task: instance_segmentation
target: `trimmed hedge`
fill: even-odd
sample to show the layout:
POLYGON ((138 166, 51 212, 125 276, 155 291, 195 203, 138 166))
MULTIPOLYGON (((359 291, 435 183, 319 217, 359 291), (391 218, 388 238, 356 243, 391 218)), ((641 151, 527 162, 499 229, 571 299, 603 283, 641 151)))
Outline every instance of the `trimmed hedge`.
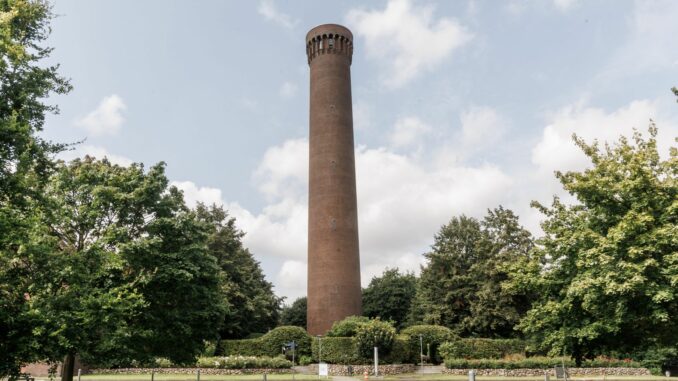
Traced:
POLYGON ((235 356, 229 356, 225 357, 202 357, 198 359, 196 365, 201 368, 235 369, 288 369, 292 367, 292 362, 282 357, 273 357, 235 356))
POLYGON ((389 364, 397 364, 410 363, 412 355, 409 349, 408 337, 403 335, 399 335, 394 338, 391 349, 389 353, 385 355, 380 355, 380 363, 389 364))
MULTIPOLYGON (((333 364, 352 365, 371 364, 373 360, 371 356, 367 358, 359 356, 356 338, 351 337, 322 337, 322 361, 333 364)), ((405 337, 399 336, 394 339, 389 354, 383 354, 380 351, 380 363, 385 364, 395 364, 406 363, 411 356, 408 350, 408 343, 405 337)), ((312 356, 313 362, 318 362, 319 348, 317 338, 312 341, 312 356)))
POLYGON ((453 340, 457 339, 456 335, 447 327, 435 325, 416 325, 404 329, 401 333, 407 342, 407 349, 409 356, 407 361, 418 364, 421 360, 419 355, 421 349, 419 336, 422 336, 423 355, 430 357, 428 361, 438 365, 443 362, 444 356, 441 356, 438 349, 441 344, 453 340))
MULTIPOLYGON (((574 360, 570 359, 543 357, 531 357, 517 360, 495 359, 445 359, 445 366, 449 369, 549 369, 564 364, 568 367, 576 367, 574 360)), ((638 368, 643 366, 638 362, 627 360, 617 360, 607 359, 605 360, 591 360, 582 362, 581 368, 610 368, 615 367, 638 368)))
POLYGON ((510 354, 525 354, 526 344, 523 340, 513 339, 493 339, 471 338, 464 338, 451 341, 441 344, 439 350, 440 356, 446 360, 449 359, 498 359, 510 354))
POLYGON ((221 342, 224 355, 230 356, 234 355, 247 356, 264 356, 275 357, 281 354, 281 350, 284 344, 295 341, 297 345, 296 356, 311 355, 311 338, 303 327, 289 326, 282 326, 274 329, 262 336, 254 339, 232 340, 226 340, 221 342))
POLYGON ((322 354, 319 350, 319 340, 315 337, 312 342, 312 357, 314 362, 318 362, 320 353, 321 357, 321 361, 333 364, 363 364, 366 360, 359 358, 355 339, 351 337, 324 337, 321 339, 322 349, 322 354))

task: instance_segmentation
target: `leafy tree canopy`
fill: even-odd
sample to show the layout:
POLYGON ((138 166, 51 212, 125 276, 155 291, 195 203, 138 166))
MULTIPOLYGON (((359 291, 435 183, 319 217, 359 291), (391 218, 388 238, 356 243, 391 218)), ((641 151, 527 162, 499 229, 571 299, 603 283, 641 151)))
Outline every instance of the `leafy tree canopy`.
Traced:
POLYGON ((222 282, 216 260, 207 249, 206 243, 211 227, 185 207, 181 193, 174 187, 169 187, 162 163, 154 166, 147 172, 139 164, 123 167, 86 157, 67 164, 61 163, 44 190, 49 206, 34 227, 32 245, 27 252, 34 287, 28 294, 31 307, 44 318, 44 329, 38 332, 48 359, 58 359, 67 354, 65 379, 72 378, 72 358, 78 352, 87 363, 108 366, 126 365, 135 359, 142 360, 155 356, 168 358, 177 363, 192 362, 202 349, 204 340, 215 338, 226 311, 220 293, 222 282))
POLYGON ((229 310, 224 319, 220 332, 221 339, 238 339, 247 337, 250 333, 264 333, 275 327, 280 319, 280 307, 282 300, 274 294, 272 284, 266 280, 259 263, 242 243, 243 232, 237 229, 234 218, 230 217, 221 207, 198 204, 196 211, 200 219, 209 224, 211 229, 207 244, 210 254, 215 257, 224 279, 222 290, 222 297, 230 306, 229 310))
POLYGON ((57 74, 58 66, 43 66, 44 59, 50 55, 52 49, 41 45, 49 33, 48 23, 52 17, 49 5, 42 1, 14 0, 0 0, 0 342, 0 377, 18 373, 21 363, 41 358, 43 354, 40 348, 41 344, 32 332, 40 327, 40 317, 31 307, 25 296, 32 288, 27 249, 31 227, 37 218, 41 189, 51 169, 50 154, 60 151, 64 147, 42 140, 36 133, 42 129, 46 114, 58 112, 57 107, 44 103, 49 95, 67 93, 71 88, 67 80, 57 74))
POLYGON ((401 274, 397 268, 395 269, 386 269, 380 277, 374 277, 371 281, 367 288, 363 289, 363 314, 371 318, 379 317, 381 320, 392 321, 397 328, 402 328, 408 316, 411 304, 416 292, 416 277, 411 273, 401 274))
POLYGON ((450 328, 462 336, 497 337, 510 337, 515 335, 513 328, 529 305, 529 295, 503 288, 502 284, 508 279, 506 264, 527 256, 533 246, 532 235, 519 224, 517 215, 501 206, 493 210, 481 221, 465 216, 453 218, 435 237, 432 251, 426 254, 427 264, 422 270, 411 314, 411 322, 442 325, 450 328))
POLYGON ((555 173, 563 186, 578 202, 569 206, 556 197, 550 207, 534 203, 547 217, 542 225, 545 235, 533 255, 513 265, 510 288, 536 293, 539 297, 518 327, 538 345, 554 354, 570 352, 579 362, 583 358, 608 351, 630 351, 644 347, 668 345, 674 346, 678 336, 678 202, 678 149, 671 148, 668 158, 662 159, 657 150, 657 129, 652 122, 647 140, 637 131, 630 140, 622 136, 614 146, 600 147, 597 143, 588 144, 575 135, 574 141, 591 160, 592 168, 579 172, 555 173))
POLYGON ((295 300, 290 306, 283 307, 280 318, 281 325, 286 326, 297 326, 301 327, 306 328, 307 324, 307 297, 300 297, 295 300))

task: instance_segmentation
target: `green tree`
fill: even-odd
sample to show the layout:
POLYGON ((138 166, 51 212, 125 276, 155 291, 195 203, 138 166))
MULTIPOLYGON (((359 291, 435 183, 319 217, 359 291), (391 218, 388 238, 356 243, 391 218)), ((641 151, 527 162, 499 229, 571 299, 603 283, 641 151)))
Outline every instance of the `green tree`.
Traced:
POLYGON ((36 134, 42 130, 46 114, 59 112, 57 107, 44 102, 49 95, 66 93, 72 88, 67 80, 58 74, 58 65, 42 66, 52 49, 41 45, 49 34, 49 22, 53 16, 49 6, 45 1, 0 0, 0 377, 18 373, 22 363, 43 357, 40 342, 34 332, 39 331, 42 325, 42 316, 34 309, 30 300, 26 296, 33 287, 31 277, 31 263, 28 259, 31 229, 39 213, 41 190, 51 169, 50 155, 62 150, 63 146, 44 141, 36 134))
POLYGON ((445 326, 454 329, 459 329, 460 325, 470 313, 470 303, 475 291, 474 280, 470 270, 472 266, 480 257, 478 250, 478 243, 482 238, 482 233, 479 221, 471 217, 455 217, 436 234, 431 252, 424 254, 428 264, 422 268, 412 312, 412 321, 445 326))
POLYGON ((471 272, 477 285, 470 304, 470 313, 465 319, 462 324, 472 336, 483 337, 514 337, 517 333, 514 328, 530 307, 533 295, 526 293, 518 293, 503 286, 508 280, 510 268, 506 266, 528 256, 534 245, 532 234, 520 225, 518 217, 511 210, 500 207, 490 210, 481 223, 483 238, 479 243, 480 259, 471 267, 471 272))
POLYGON ((220 332, 221 339, 237 339, 244 338, 253 333, 264 333, 277 326, 279 320, 282 299, 274 295, 272 283, 266 280, 259 263, 242 243, 244 233, 236 227, 234 218, 230 217, 221 207, 214 206, 208 207, 199 203, 196 210, 200 218, 211 225, 211 233, 208 240, 208 250, 217 259, 218 265, 224 278, 224 284, 222 288, 222 296, 231 307, 224 319, 220 332))
POLYGON ((221 295, 222 281, 216 259, 208 252, 206 242, 212 226, 199 220, 195 213, 186 208, 181 193, 174 187, 169 187, 162 162, 146 172, 140 163, 124 167, 86 157, 67 164, 61 163, 44 190, 50 204, 34 232, 35 252, 48 253, 47 261, 37 255, 32 259, 34 284, 38 287, 28 295, 33 307, 41 312, 47 321, 42 336, 49 358, 55 359, 67 355, 62 379, 71 381, 73 374, 73 358, 77 352, 88 363, 109 366, 126 365, 134 359, 147 360, 153 356, 166 357, 177 363, 192 362, 202 349, 204 340, 216 338, 225 310, 221 295))
POLYGON ((511 211, 500 206, 493 210, 489 210, 487 216, 481 221, 465 216, 454 218, 436 235, 432 252, 425 254, 428 264, 422 269, 411 317, 412 321, 446 326, 463 336, 490 337, 511 337, 517 335, 513 328, 530 306, 530 295, 502 286, 509 278, 507 264, 528 256, 534 245, 531 233, 521 226, 517 216, 511 211))
POLYGON ((554 197, 551 207, 532 203, 547 216, 542 226, 545 233, 532 257, 513 264, 511 288, 537 293, 538 298, 518 327, 540 347, 553 353, 569 353, 579 362, 584 358, 608 351, 626 351, 657 346, 674 346, 678 336, 678 224, 678 150, 672 146, 668 159, 661 159, 656 144, 657 128, 651 123, 649 140, 636 132, 631 140, 622 136, 615 145, 601 148, 595 143, 589 145, 575 135, 575 142, 591 160, 593 167, 580 172, 555 173, 565 189, 578 200, 571 206, 554 197))
POLYGON ((407 273, 401 274, 397 268, 395 269, 386 269, 380 277, 373 277, 367 288, 363 289, 363 314, 371 318, 379 317, 380 319, 388 321, 393 321, 396 328, 400 329, 404 325, 416 292, 416 277, 411 273, 407 273))
POLYGON ((280 324, 283 326, 297 326, 301 327, 306 328, 307 324, 307 297, 300 297, 295 300, 290 306, 283 306, 280 317, 280 324))

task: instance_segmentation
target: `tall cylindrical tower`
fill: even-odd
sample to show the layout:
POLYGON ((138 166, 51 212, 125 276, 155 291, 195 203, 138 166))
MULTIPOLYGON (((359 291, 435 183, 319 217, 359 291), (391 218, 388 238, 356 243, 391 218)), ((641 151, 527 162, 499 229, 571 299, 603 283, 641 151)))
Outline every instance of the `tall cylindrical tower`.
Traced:
POLYGON ((362 314, 355 168, 350 68, 353 50, 353 35, 347 28, 332 23, 314 27, 306 36, 306 48, 310 72, 309 195, 308 246, 308 291, 307 328, 311 335, 323 334, 330 329, 333 323, 346 317, 362 314))

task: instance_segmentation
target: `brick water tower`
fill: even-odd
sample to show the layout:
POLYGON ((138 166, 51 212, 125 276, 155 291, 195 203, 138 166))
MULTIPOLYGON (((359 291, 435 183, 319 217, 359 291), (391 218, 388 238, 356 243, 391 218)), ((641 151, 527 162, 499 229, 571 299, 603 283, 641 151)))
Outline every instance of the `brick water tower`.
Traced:
POLYGON ((353 50, 353 35, 347 28, 334 24, 324 24, 311 29, 306 36, 306 49, 310 73, 309 191, 308 250, 308 289, 307 330, 312 335, 325 334, 335 322, 352 315, 362 315, 358 229, 350 69, 353 50))

